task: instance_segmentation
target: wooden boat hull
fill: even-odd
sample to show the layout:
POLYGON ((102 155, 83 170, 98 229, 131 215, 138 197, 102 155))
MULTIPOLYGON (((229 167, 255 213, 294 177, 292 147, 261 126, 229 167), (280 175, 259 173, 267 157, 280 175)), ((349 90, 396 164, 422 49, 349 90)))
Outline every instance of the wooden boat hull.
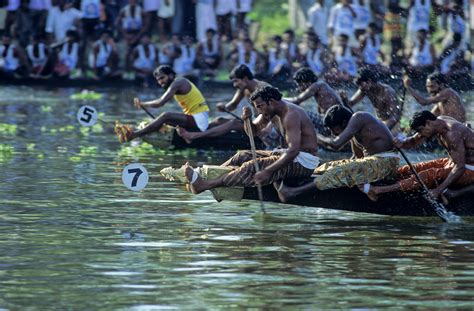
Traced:
MULTIPOLYGON (((411 192, 407 193, 399 192, 391 193, 381 196, 377 202, 372 201, 364 194, 355 187, 351 188, 342 188, 321 191, 314 189, 314 191, 303 194, 292 199, 286 203, 290 204, 304 206, 368 213, 397 216, 437 216, 433 208, 420 192, 411 192)), ((232 201, 248 200, 259 201, 258 191, 256 187, 219 187, 211 190, 216 200, 219 201, 227 200, 232 201)), ((474 195, 466 195, 450 201, 447 210, 459 216, 474 216, 474 195)), ((209 165, 205 165, 201 168, 198 168, 199 173, 204 180, 209 179, 215 179, 233 168, 209 165)), ((165 179, 172 181, 187 182, 183 168, 176 168, 168 167, 161 170, 160 172, 165 179)), ((277 192, 272 185, 263 187, 263 201, 272 202, 280 203, 277 192)), ((284 183, 290 186, 296 186, 313 181, 309 178, 301 180, 288 180, 284 183)))
MULTIPOLYGON (((355 188, 343 188, 320 191, 316 190, 311 193, 304 194, 289 200, 288 204, 331 209, 396 216, 422 216, 435 217, 436 215, 432 207, 423 197, 420 192, 403 193, 399 192, 389 194, 381 196, 377 202, 370 201, 367 196, 355 188)), ((452 200, 446 208, 450 211, 459 216, 474 216, 474 195, 468 195, 452 200)), ((276 190, 271 186, 265 186, 263 190, 264 201, 275 202, 280 202, 276 190)), ((258 194, 256 188, 245 188, 244 192, 243 199, 258 201, 258 194)))
MULTIPOLYGON (((195 139, 190 145, 180 137, 174 129, 164 133, 162 132, 154 133, 147 135, 142 138, 145 142, 149 143, 155 147, 163 149, 171 148, 178 149, 192 148, 202 150, 211 150, 234 151, 246 149, 250 149, 250 145, 249 140, 245 133, 241 132, 232 132, 222 136, 216 137, 210 137, 199 139, 195 139)), ((264 149, 263 143, 258 139, 255 140, 258 149, 264 149)))

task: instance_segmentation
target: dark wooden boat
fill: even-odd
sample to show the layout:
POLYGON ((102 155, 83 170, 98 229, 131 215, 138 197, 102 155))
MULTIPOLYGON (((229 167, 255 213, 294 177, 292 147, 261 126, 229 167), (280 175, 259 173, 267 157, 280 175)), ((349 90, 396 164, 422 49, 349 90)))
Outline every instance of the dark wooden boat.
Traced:
MULTIPOLYGON (((202 150, 211 150, 234 151, 245 149, 250 149, 250 145, 249 140, 246 134, 242 132, 231 132, 225 135, 217 137, 208 137, 200 139, 195 139, 190 145, 180 137, 174 129, 170 129, 167 133, 152 133, 141 138, 146 142, 149 143, 155 147, 163 149, 173 148, 174 149, 183 149, 190 148, 202 150)), ((264 149, 263 143, 257 138, 255 139, 257 149, 264 149)))
MULTIPOLYGON (((415 192, 405 193, 399 192, 388 194, 381 196, 377 202, 370 201, 367 196, 355 188, 343 188, 320 191, 316 190, 311 193, 304 194, 289 200, 288 204, 313 207, 359 212, 396 216, 424 216, 435 217, 436 215, 432 207, 422 195, 420 192, 415 192)), ((447 210, 459 216, 474 216, 474 195, 465 195, 465 196, 454 199, 446 206, 447 210)), ((264 201, 275 202, 280 202, 276 190, 271 186, 265 186, 263 190, 264 201)), ((258 201, 258 194, 256 188, 245 188, 244 192, 243 199, 258 201)))

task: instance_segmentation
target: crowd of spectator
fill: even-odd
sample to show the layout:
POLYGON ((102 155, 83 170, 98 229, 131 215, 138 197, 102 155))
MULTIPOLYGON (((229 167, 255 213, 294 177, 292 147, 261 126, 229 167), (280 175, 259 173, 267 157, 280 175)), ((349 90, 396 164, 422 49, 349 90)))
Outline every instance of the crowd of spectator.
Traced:
POLYGON ((131 80, 140 77, 146 81, 158 64, 169 64, 180 75, 201 75, 214 78, 220 69, 227 69, 239 64, 245 64, 257 75, 268 79, 285 81, 300 67, 307 66, 330 82, 351 82, 360 66, 372 66, 382 73, 393 74, 405 70, 414 75, 426 75, 437 69, 449 77, 471 72, 470 51, 467 38, 467 23, 465 14, 466 0, 411 0, 403 7, 398 0, 373 1, 365 0, 317 0, 307 13, 307 29, 298 37, 291 28, 265 42, 259 42, 258 50, 249 33, 249 22, 246 15, 252 10, 252 0, 10 0, 0 1, 0 8, 5 13, 0 25, 3 34, 0 44, 0 72, 2 76, 45 78, 53 76, 76 78, 88 77, 98 79, 118 77, 131 80), (433 33, 444 33, 442 42, 433 42, 433 33))

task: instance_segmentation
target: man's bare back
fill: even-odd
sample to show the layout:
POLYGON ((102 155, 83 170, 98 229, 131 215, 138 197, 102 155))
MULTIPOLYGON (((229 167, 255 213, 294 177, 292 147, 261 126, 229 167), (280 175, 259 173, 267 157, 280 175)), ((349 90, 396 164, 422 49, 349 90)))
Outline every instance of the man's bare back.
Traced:
POLYGON ((463 106, 461 98, 457 92, 450 88, 446 88, 437 94, 443 99, 437 103, 432 112, 436 115, 444 115, 449 116, 461 122, 466 122, 466 114, 464 106, 463 106))
POLYGON ((465 160, 466 164, 474 164, 474 131, 458 121, 450 117, 444 116, 437 117, 446 122, 448 127, 448 131, 437 136, 442 145, 447 149, 449 154, 451 154, 453 147, 460 143, 464 144, 465 154, 465 160))
POLYGON ((282 121, 282 125, 285 132, 285 140, 289 143, 291 143, 291 138, 286 135, 287 131, 286 130, 289 124, 294 123, 300 122, 301 139, 300 146, 300 150, 306 152, 316 155, 318 146, 317 141, 317 137, 315 133, 313 124, 304 110, 300 107, 294 104, 287 102, 285 102, 287 106, 287 110, 283 112, 283 113, 280 117, 282 121))
POLYGON ((342 105, 342 102, 335 90, 330 87, 327 83, 323 82, 316 82, 310 87, 313 88, 314 86, 314 97, 318 105, 318 112, 321 114, 325 114, 327 110, 331 107, 335 105, 342 105))
POLYGON ((366 95, 371 101, 374 107, 376 114, 382 121, 386 121, 392 118, 399 120, 401 114, 400 107, 398 103, 396 93, 394 89, 390 86, 382 83, 378 83, 378 87, 374 91, 366 93, 366 95))
POLYGON ((359 129, 354 135, 354 138, 357 145, 362 148, 365 156, 366 156, 388 151, 392 149, 392 136, 390 131, 384 123, 370 114, 365 112, 356 112, 353 116, 347 127, 352 126, 359 129))

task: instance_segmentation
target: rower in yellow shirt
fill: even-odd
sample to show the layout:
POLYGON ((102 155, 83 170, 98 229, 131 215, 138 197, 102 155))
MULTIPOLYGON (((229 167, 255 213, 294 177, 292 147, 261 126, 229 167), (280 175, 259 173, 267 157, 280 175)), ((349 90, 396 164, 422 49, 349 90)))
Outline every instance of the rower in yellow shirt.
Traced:
POLYGON ((117 122, 115 130, 120 142, 123 143, 159 130, 165 124, 175 126, 179 126, 189 130, 196 130, 203 131, 207 130, 209 123, 208 119, 209 108, 202 94, 192 82, 184 78, 177 78, 175 72, 170 66, 162 65, 157 68, 153 73, 158 84, 165 89, 165 93, 158 99, 150 101, 144 102, 137 98, 134 98, 134 104, 136 108, 144 107, 157 108, 162 106, 173 98, 178 102, 184 113, 170 112, 164 112, 141 130, 132 130, 130 126, 121 124, 117 122))

